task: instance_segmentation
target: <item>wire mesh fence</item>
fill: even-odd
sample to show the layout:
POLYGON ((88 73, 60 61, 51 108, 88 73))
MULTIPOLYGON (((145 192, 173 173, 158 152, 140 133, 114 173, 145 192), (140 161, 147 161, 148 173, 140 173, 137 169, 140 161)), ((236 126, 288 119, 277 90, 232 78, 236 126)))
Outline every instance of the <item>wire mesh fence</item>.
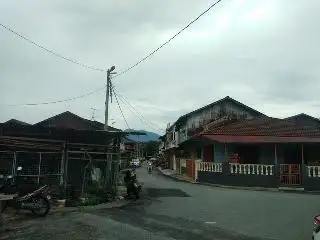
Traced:
POLYGON ((14 153, 12 152, 4 151, 0 151, 0 174, 6 175, 13 174, 14 174, 14 153))
POLYGON ((117 174, 119 169, 119 164, 120 154, 116 153, 77 151, 68 151, 65 158, 64 152, 36 152, 18 151, 14 152, 8 151, 0 151, 0 174, 10 175, 8 174, 17 175, 16 170, 19 165, 23 169, 19 173, 19 177, 25 185, 49 185, 53 195, 57 197, 65 195, 67 188, 71 186, 76 196, 86 198, 93 195, 106 199, 110 195, 114 194, 116 191, 117 174))
POLYGON ((119 169, 119 154, 108 153, 104 152, 96 152, 74 151, 68 151, 67 181, 69 186, 72 186, 76 196, 86 200, 84 201, 93 201, 102 202, 107 200, 116 193, 116 176, 119 169))

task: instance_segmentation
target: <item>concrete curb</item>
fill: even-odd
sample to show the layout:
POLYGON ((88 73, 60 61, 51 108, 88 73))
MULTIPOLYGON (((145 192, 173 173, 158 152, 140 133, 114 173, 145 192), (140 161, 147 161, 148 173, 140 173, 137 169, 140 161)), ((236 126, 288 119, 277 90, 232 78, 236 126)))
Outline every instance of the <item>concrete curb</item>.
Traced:
POLYGON ((157 171, 162 175, 176 181, 181 182, 185 182, 193 184, 200 184, 197 182, 188 180, 181 177, 178 177, 174 175, 170 175, 163 173, 163 171, 161 169, 157 168, 157 171))
POLYGON ((192 181, 186 179, 180 178, 174 175, 168 175, 164 173, 161 169, 157 168, 157 171, 164 176, 179 182, 184 182, 188 183, 214 187, 229 189, 245 190, 256 191, 260 191, 279 192, 285 192, 290 193, 303 194, 320 195, 320 191, 308 191, 299 189, 274 188, 254 187, 235 186, 223 185, 218 184, 204 183, 192 181))

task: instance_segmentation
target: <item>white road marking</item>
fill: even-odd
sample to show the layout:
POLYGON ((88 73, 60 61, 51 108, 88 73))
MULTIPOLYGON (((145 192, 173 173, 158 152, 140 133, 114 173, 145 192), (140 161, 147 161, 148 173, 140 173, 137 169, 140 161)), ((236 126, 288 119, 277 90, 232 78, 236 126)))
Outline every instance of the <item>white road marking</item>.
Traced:
POLYGON ((212 222, 209 221, 205 222, 205 224, 216 224, 216 222, 212 222))

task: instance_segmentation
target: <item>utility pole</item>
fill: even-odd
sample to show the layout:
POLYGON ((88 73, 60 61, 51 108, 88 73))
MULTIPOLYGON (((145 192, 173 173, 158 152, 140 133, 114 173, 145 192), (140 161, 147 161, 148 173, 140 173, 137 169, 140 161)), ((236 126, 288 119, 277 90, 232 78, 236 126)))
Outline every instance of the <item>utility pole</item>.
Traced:
POLYGON ((111 86, 112 88, 111 79, 111 74, 115 74, 115 72, 113 72, 115 68, 115 66, 112 66, 111 68, 107 70, 107 82, 106 91, 105 108, 105 121, 104 130, 107 131, 108 129, 108 117, 109 97, 112 93, 112 91, 111 86))

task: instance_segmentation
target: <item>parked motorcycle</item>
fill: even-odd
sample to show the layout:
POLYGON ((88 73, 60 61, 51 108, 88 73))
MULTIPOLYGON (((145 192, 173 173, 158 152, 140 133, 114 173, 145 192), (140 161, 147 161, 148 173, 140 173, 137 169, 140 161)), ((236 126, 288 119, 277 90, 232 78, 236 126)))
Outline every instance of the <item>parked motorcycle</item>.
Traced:
POLYGON ((126 183, 127 187, 127 192, 128 196, 126 196, 130 199, 139 199, 140 197, 141 188, 142 186, 138 183, 136 175, 134 172, 129 170, 130 173, 127 172, 127 175, 128 173, 130 177, 127 177, 126 183))
POLYGON ((35 216, 44 217, 49 213, 51 206, 50 200, 51 198, 48 193, 49 187, 46 185, 39 188, 34 191, 25 194, 19 187, 18 181, 19 175, 23 167, 18 167, 17 169, 18 177, 13 177, 12 175, 6 176, 0 175, 0 179, 4 180, 4 184, 0 188, 0 193, 7 194, 14 194, 17 196, 12 200, 6 201, 1 211, 2 213, 8 206, 12 207, 17 210, 23 209, 24 210, 30 210, 35 216))
POLYGON ((133 186, 132 192, 136 199, 139 199, 140 198, 141 186, 138 182, 137 179, 134 179, 132 184, 133 186))

